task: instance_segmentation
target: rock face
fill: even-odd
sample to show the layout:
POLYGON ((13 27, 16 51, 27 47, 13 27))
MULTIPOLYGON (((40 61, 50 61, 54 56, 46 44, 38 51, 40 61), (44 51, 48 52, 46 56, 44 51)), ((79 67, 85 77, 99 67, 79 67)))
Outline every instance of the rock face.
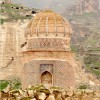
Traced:
POLYGON ((11 3, 11 0, 0 0, 0 3, 6 2, 7 3, 11 3))
POLYGON ((76 12, 81 14, 85 12, 97 12, 99 8, 99 0, 77 0, 77 3, 76 12))
POLYGON ((24 29, 28 21, 29 20, 23 20, 25 21, 18 20, 20 21, 7 22, 2 25, 1 24, 0 30, 0 34, 1 32, 0 37, 0 73, 1 77, 0 80, 7 78, 17 73, 18 71, 19 73, 20 67, 18 67, 21 63, 21 58, 20 58, 22 54, 21 53, 21 44, 23 44, 24 40, 24 29))

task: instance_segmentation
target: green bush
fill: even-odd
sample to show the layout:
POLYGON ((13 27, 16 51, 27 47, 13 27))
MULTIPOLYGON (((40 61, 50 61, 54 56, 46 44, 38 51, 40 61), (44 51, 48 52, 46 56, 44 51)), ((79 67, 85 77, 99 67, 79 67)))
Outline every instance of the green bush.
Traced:
POLYGON ((9 82, 4 80, 0 80, 0 91, 1 91, 6 88, 9 83, 9 82))
POLYGON ((10 87, 12 90, 15 89, 20 89, 21 88, 21 84, 20 80, 16 79, 11 79, 13 80, 0 80, 0 91, 1 91, 7 87, 7 85, 10 85, 10 87))
POLYGON ((90 87, 86 84, 82 84, 82 83, 78 85, 78 89, 86 89, 90 87))

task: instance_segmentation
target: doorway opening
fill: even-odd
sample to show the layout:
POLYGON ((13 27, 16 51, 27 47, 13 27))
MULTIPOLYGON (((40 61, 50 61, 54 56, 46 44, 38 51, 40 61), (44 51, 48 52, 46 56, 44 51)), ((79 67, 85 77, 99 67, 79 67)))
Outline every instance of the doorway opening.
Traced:
POLYGON ((50 72, 46 71, 42 73, 41 76, 41 84, 42 84, 46 86, 52 86, 52 74, 50 72))

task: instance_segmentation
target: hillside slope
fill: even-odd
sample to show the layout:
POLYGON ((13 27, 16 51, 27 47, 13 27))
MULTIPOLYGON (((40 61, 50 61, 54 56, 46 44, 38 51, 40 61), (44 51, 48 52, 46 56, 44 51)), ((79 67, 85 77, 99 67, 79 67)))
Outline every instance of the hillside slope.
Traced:
POLYGON ((0 23, 3 24, 3 22, 7 22, 20 19, 31 19, 35 11, 36 13, 38 10, 33 8, 31 9, 28 8, 18 4, 8 3, 1 3, 0 6, 1 16, 0 20, 1 18, 0 23))
POLYGON ((85 13, 81 15, 73 14, 74 15, 65 15, 65 17, 68 16, 66 17, 70 19, 69 20, 71 23, 73 27, 72 42, 72 50, 80 54, 81 56, 82 57, 83 57, 85 64, 85 68, 89 71, 95 74, 96 75, 98 76, 96 77, 100 77, 100 11, 96 12, 98 13, 85 13))
MULTIPOLYGON (((86 66, 85 67, 87 70, 93 73, 99 77, 100 75, 100 11, 96 12, 98 13, 85 13, 81 15, 77 15, 75 14, 71 15, 67 13, 66 12, 65 17, 67 17, 71 23, 73 27, 73 31, 74 31, 72 35, 72 40, 71 42, 72 50, 78 53, 80 53, 80 54, 83 58, 86 66)), ((31 19, 33 15, 32 16, 33 12, 34 11, 38 12, 39 10, 32 8, 34 9, 31 9, 24 7, 21 5, 15 4, 1 3, 0 6, 1 6, 0 11, 1 9, 1 18, 0 23, 3 24, 5 22, 16 21, 20 19, 20 20, 27 19, 31 19)))

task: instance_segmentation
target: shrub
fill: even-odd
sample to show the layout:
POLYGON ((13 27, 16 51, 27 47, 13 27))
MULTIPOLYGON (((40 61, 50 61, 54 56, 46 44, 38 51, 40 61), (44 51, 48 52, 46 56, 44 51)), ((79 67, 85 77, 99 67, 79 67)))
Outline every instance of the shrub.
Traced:
POLYGON ((87 89, 88 87, 88 85, 86 84, 82 84, 82 83, 78 85, 78 89, 87 89))
POLYGON ((7 85, 10 85, 11 90, 16 89, 20 89, 21 87, 21 83, 19 79, 10 79, 8 80, 0 80, 0 91, 1 91, 7 87, 7 85))
POLYGON ((9 83, 9 82, 4 80, 0 80, 0 91, 1 91, 6 88, 9 83))

